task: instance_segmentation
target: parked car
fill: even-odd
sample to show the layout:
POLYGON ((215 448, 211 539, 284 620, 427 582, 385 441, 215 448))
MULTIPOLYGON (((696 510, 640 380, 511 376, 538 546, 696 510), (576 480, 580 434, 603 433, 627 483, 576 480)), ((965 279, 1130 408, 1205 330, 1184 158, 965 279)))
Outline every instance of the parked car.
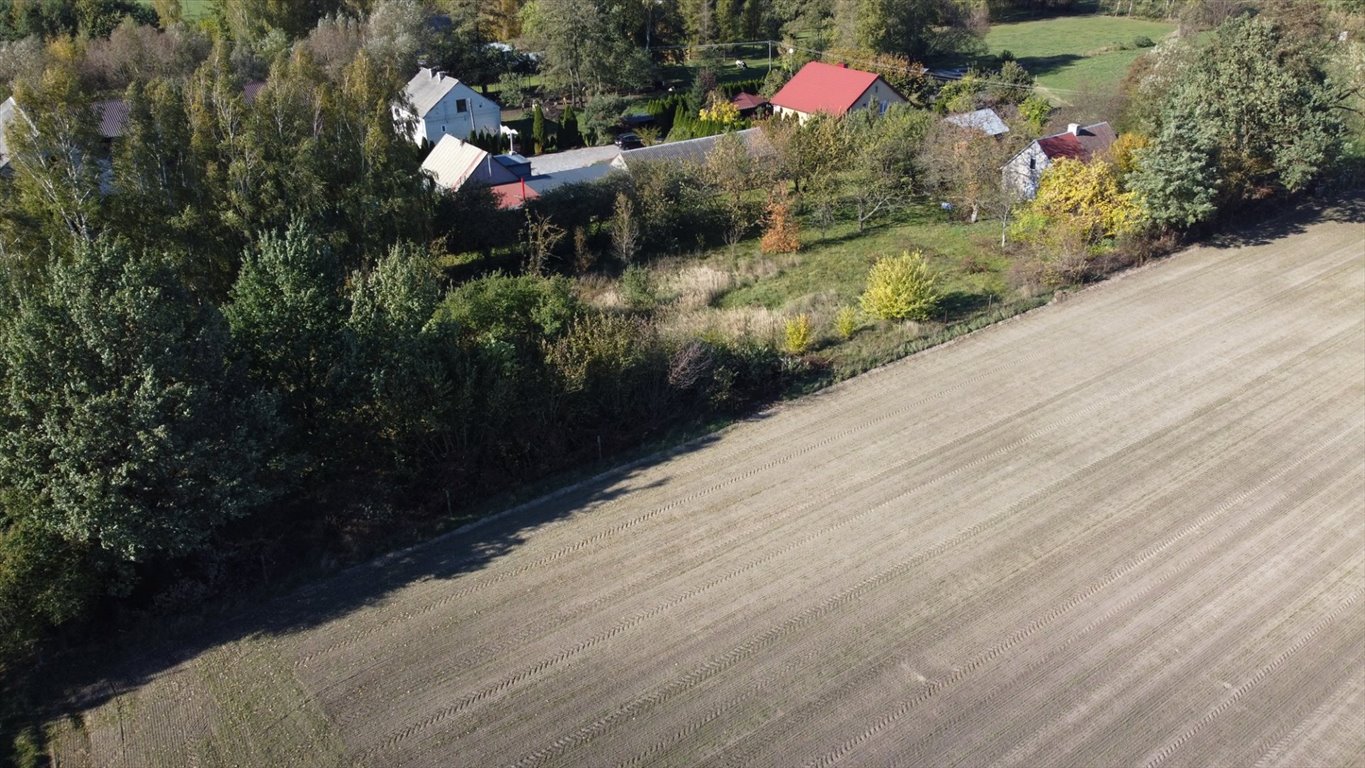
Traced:
POLYGON ((632 132, 624 132, 619 134, 615 138, 614 143, 623 150, 627 150, 640 148, 644 146, 638 135, 632 132))

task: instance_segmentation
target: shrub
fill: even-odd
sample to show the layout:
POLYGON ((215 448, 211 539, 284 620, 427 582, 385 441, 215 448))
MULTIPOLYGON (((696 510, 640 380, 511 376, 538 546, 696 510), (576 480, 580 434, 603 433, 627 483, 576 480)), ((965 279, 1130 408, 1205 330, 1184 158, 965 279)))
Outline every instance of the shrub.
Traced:
POLYGON ((622 299, 630 309, 638 311, 649 311, 656 307, 659 301, 653 276, 649 269, 638 265, 630 265, 625 271, 622 276, 620 288, 622 299))
POLYGON ((1046 123, 1052 111, 1052 105, 1044 98, 1036 94, 1032 94, 1022 101, 1018 106, 1019 114, 1036 130, 1041 130, 1046 123))
POLYGON ((906 320, 929 319, 938 300, 937 281, 931 272, 922 254, 918 252, 903 252, 900 256, 884 257, 873 266, 869 274, 867 287, 861 298, 861 308, 870 315, 883 319, 906 320))
POLYGON ((1147 48, 1154 47, 1155 43, 1149 36, 1137 36, 1132 40, 1131 45, 1135 48, 1147 48))
POLYGON ((760 248, 763 253, 769 254, 797 252, 800 248, 799 234, 799 223, 791 216, 790 207, 786 202, 779 200, 770 203, 768 207, 767 226, 760 240, 760 248))
POLYGON ((511 276, 496 273, 462 284, 450 293, 436 313, 438 319, 455 324, 459 337, 470 341, 482 338, 525 344, 562 333, 579 309, 570 280, 562 277, 548 278, 530 275, 511 276))
POLYGON ((808 350, 812 341, 812 322, 809 314, 802 313, 791 318, 786 321, 784 332, 786 351, 794 355, 801 355, 808 350))
POLYGON ((849 306, 845 306, 840 309, 836 315, 835 320, 835 330, 842 339, 847 340, 851 338, 858 329, 860 322, 858 311, 855 307, 849 306))

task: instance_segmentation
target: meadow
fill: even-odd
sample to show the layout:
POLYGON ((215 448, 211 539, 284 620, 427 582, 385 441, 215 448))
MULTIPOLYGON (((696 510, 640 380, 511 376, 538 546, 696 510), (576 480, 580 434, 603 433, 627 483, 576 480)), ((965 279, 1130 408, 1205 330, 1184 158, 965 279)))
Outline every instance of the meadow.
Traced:
POLYGON ((1144 19, 1094 15, 1090 16, 1071 16, 993 25, 986 37, 986 45, 991 56, 1007 50, 1030 72, 1037 76, 1039 84, 1054 101, 1071 103, 1074 96, 1083 91, 1107 92, 1115 89, 1134 60, 1152 43, 1158 43, 1175 29, 1174 23, 1144 19))

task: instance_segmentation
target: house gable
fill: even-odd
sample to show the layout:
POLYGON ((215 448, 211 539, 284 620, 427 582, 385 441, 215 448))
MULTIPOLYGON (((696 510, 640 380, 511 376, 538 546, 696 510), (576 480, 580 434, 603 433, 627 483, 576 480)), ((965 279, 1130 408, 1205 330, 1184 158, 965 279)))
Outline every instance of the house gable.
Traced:
POLYGON ((466 83, 433 69, 422 67, 405 88, 406 104, 394 108, 395 119, 407 119, 413 122, 413 141, 420 144, 424 140, 436 144, 445 134, 464 139, 475 133, 496 134, 501 128, 501 110, 497 103, 481 95, 466 83))

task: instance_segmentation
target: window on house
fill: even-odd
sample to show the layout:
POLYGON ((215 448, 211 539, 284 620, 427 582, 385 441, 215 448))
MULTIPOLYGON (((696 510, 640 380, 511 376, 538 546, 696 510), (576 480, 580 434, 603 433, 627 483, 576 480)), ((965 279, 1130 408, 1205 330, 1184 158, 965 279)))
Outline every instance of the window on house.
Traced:
POLYGON ((1029 166, 1030 170, 1036 170, 1036 157, 1029 157, 1029 166))
POLYGON ((468 111, 468 103, 467 99, 456 99, 456 107, 457 113, 464 113, 468 111))

